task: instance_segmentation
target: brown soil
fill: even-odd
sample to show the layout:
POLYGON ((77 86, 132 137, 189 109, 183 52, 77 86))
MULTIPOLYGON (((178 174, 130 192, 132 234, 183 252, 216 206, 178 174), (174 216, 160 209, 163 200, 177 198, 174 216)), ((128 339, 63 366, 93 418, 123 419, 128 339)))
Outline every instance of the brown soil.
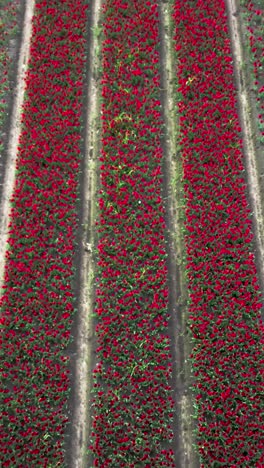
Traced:
POLYGON ((90 3, 88 14, 88 50, 86 74, 87 78, 86 89, 86 95, 84 101, 84 116, 85 128, 83 153, 85 157, 81 168, 83 172, 80 182, 81 192, 80 220, 82 228, 77 240, 78 250, 76 258, 76 267, 77 271, 75 289, 77 300, 77 318, 73 332, 73 352, 71 357, 72 389, 71 400, 69 404, 71 429, 66 437, 66 446, 68 450, 69 467, 74 468, 87 468, 89 461, 88 451, 91 421, 91 402, 92 370, 94 366, 96 345, 94 317, 93 319, 95 296, 96 244, 95 231, 96 196, 96 189, 98 185, 98 169, 100 137, 99 80, 100 46, 100 36, 99 31, 101 4, 101 0, 95 0, 90 3))
POLYGON ((169 284, 169 310, 171 318, 169 332, 172 344, 173 368, 172 385, 175 404, 174 425, 174 440, 175 466, 179 468, 196 468, 200 466, 198 454, 194 451, 195 439, 194 431, 196 424, 194 416, 194 400, 191 388, 192 386, 191 365, 189 357, 192 346, 187 324, 188 316, 188 295, 184 257, 185 251, 183 233, 184 224, 183 213, 183 196, 180 179, 182 170, 181 165, 181 160, 177 143, 178 135, 178 126, 177 105, 175 101, 175 91, 174 84, 177 64, 174 59, 172 36, 172 17, 169 3, 160 3, 160 47, 161 69, 161 97, 165 127, 165 134, 163 143, 164 155, 163 171, 164 175, 164 197, 166 209, 167 241, 169 284))
MULTIPOLYGON (((5 118, 3 124, 0 129, 0 135, 4 147, 0 154, 0 201, 2 198, 3 186, 5 175, 5 171, 7 164, 8 153, 7 148, 12 122, 12 110, 14 107, 14 100, 18 84, 19 72, 19 56, 22 43, 22 35, 25 16, 26 4, 26 0, 19 0, 17 11, 17 31, 12 38, 10 38, 7 51, 10 61, 9 67, 10 85, 10 91, 7 91, 4 98, 7 102, 7 106, 5 118)), ((0 19, 1 17, 1 8, 2 4, 0 0, 0 19)))

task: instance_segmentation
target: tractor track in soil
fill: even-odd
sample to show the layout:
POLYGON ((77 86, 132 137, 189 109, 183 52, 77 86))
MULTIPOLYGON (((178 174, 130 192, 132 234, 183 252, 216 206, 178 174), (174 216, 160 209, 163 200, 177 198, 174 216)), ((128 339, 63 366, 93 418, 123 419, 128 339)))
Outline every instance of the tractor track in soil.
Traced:
POLYGON ((163 117, 165 124, 165 133, 162 144, 164 152, 163 172, 164 178, 164 196, 166 212, 168 267, 169 301, 170 327, 169 332, 172 345, 171 352, 173 359, 173 372, 172 379, 173 395, 175 403, 173 428, 174 438, 175 467, 180 468, 196 468, 200 466, 198 454, 194 451, 195 438, 194 434, 196 422, 193 416, 194 401, 191 388, 193 383, 191 372, 191 366, 189 358, 192 346, 187 324, 188 318, 188 292, 184 259, 185 250, 183 232, 184 225, 183 212, 183 194, 181 185, 181 172, 182 174, 180 151, 177 143, 179 132, 177 108, 175 97, 175 80, 177 65, 174 60, 171 2, 160 2, 159 10, 160 18, 160 57, 161 79, 161 100, 163 117))
POLYGON ((89 461, 88 449, 92 418, 91 407, 92 371, 95 365, 96 342, 94 316, 96 256, 96 247, 97 243, 95 226, 97 189, 99 181, 99 172, 98 168, 100 145, 100 118, 99 97, 100 57, 101 41, 99 31, 100 25, 101 0, 91 0, 88 12, 87 38, 88 46, 87 56, 86 77, 83 118, 84 122, 84 141, 83 150, 84 158, 81 169, 82 173, 80 182, 81 192, 79 215, 81 226, 77 239, 77 252, 75 260, 76 271, 75 290, 77 301, 77 317, 72 331, 73 341, 73 353, 71 353, 71 366, 72 394, 69 402, 71 427, 66 436, 68 451, 67 458, 70 462, 66 465, 72 468, 87 468, 89 461))
POLYGON ((19 62, 20 50, 22 42, 23 27, 25 19, 26 4, 26 0, 19 0, 19 3, 17 15, 17 32, 14 36, 10 38, 7 50, 10 61, 10 67, 9 71, 10 75, 10 89, 5 97, 8 103, 8 106, 6 110, 6 115, 2 127, 0 131, 2 135, 3 143, 4 148, 0 154, 0 201, 2 200, 2 196, 6 166, 7 166, 7 149, 12 119, 12 109, 14 109, 14 99, 17 91, 19 72, 19 62))

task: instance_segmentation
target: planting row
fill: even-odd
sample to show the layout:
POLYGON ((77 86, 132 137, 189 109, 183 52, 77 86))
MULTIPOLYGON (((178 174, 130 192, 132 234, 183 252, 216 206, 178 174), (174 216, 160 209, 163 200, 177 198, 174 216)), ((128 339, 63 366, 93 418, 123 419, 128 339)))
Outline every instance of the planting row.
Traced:
POLYGON ((164 233, 165 229, 161 171, 162 157, 161 138, 163 125, 161 116, 158 41, 158 9, 156 0, 140 1, 107 0, 103 6, 102 87, 102 140, 99 201, 100 213, 97 230, 99 235, 98 254, 97 314, 98 362, 94 371, 94 383, 92 449, 95 467, 150 467, 175 466, 172 447, 172 420, 173 404, 170 385, 171 373, 170 341, 167 335, 168 321, 168 296, 167 273, 164 233))
POLYGON ((186 207, 186 231, 187 263, 190 299, 190 325, 193 334, 194 348, 192 356, 198 411, 198 424, 197 437, 203 467, 223 466, 262 467, 264 462, 263 411, 263 329, 260 319, 259 285, 257 281, 250 210, 247 200, 241 133, 236 102, 234 74, 225 4, 224 0, 213 0, 209 2, 189 0, 174 0, 175 50, 177 55, 178 107, 180 114, 180 142, 182 149, 183 173, 186 207))
POLYGON ((58 2, 54 0, 36 0, 29 65, 26 81, 26 96, 22 118, 22 127, 16 171, 16 180, 12 203, 11 220, 9 226, 9 246, 6 263, 4 291, 1 301, 3 381, 1 389, 5 410, 1 413, 2 467, 62 466, 64 458, 63 437, 67 420, 67 401, 69 389, 67 346, 69 342, 71 325, 75 310, 72 286, 73 268, 74 240, 77 223, 76 202, 78 191, 78 171, 81 154, 80 150, 81 112, 83 88, 83 75, 86 55, 85 48, 87 20, 87 6, 85 0, 58 2))

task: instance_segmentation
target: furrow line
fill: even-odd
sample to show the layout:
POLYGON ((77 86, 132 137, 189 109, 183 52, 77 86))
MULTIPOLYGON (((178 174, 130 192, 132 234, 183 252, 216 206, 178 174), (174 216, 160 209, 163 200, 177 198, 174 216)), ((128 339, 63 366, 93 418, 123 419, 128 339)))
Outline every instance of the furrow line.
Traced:
POLYGON ((96 33, 99 29, 101 6, 101 0, 93 0, 90 5, 90 40, 88 56, 87 87, 87 95, 86 100, 87 104, 85 128, 85 148, 82 198, 81 202, 82 206, 81 219, 82 226, 81 243, 81 258, 79 268, 79 288, 76 348, 76 355, 74 377, 74 396, 73 419, 73 428, 71 442, 71 468, 87 468, 88 440, 90 432, 91 415, 89 406, 92 380, 92 364, 95 340, 93 315, 94 301, 94 289, 95 251, 96 247, 95 232, 96 198, 98 156, 100 139, 99 134, 99 121, 98 78, 100 47, 100 36, 96 33))
POLYGON ((176 68, 172 39, 172 21, 171 4, 161 2, 160 6, 161 65, 162 100, 166 132, 165 133, 164 149, 165 155, 164 167, 165 181, 164 180, 167 217, 169 273, 169 306, 172 319, 173 348, 173 382, 175 397, 175 414, 174 428, 176 467, 181 468, 194 468, 199 467, 199 459, 194 450, 195 440, 194 431, 195 427, 194 404, 191 386, 192 386, 191 365, 189 357, 191 353, 191 340, 188 331, 188 288, 186 280, 184 234, 184 195, 181 181, 182 173, 180 150, 178 143, 178 123, 175 80, 176 68))

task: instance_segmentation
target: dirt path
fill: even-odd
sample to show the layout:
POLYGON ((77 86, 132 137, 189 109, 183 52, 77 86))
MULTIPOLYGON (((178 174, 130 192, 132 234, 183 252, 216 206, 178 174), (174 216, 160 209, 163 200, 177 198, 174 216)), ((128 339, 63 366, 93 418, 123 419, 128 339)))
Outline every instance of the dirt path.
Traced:
POLYGON ((191 351, 191 341, 187 330, 188 310, 187 304, 188 298, 188 291, 186 279, 186 271, 184 263, 183 210, 183 196, 181 180, 182 169, 179 149, 177 144, 178 134, 178 125, 176 96, 174 87, 176 70, 176 64, 174 60, 172 37, 172 17, 169 3, 160 3, 161 66, 162 101, 166 131, 165 140, 163 145, 165 154, 164 169, 165 178, 164 183, 164 195, 166 204, 168 236, 169 282, 169 307, 171 318, 171 338, 173 345, 172 353, 173 357, 173 381, 175 405, 174 430, 174 440, 175 462, 177 468, 195 468, 200 466, 199 458, 194 449, 195 440, 194 435, 195 424, 193 395, 190 389, 192 384, 191 369, 189 358, 191 351))
POLYGON ((17 69, 17 82, 14 94, 13 106, 11 119, 9 139, 7 152, 7 156, 0 209, 0 296, 2 293, 2 289, 4 277, 5 260, 5 256, 7 248, 8 232, 8 227, 11 208, 10 199, 12 195, 14 187, 17 153, 21 122, 21 111, 23 103, 25 87, 25 76, 28 64, 32 26, 32 19, 34 10, 35 0, 27 0, 25 6, 25 13, 21 41, 18 66, 17 69))
POLYGON ((94 289, 95 249, 95 218, 98 156, 100 139, 99 100, 98 72, 100 63, 100 24, 101 0, 93 0, 89 10, 89 30, 87 85, 85 136, 85 155, 83 180, 81 221, 82 225, 80 265, 78 265, 79 271, 79 301, 76 337, 76 350, 74 378, 73 428, 70 443, 70 468, 87 468, 87 462, 88 456, 87 451, 89 444, 88 438, 90 433, 91 417, 89 405, 91 393, 93 359, 95 344, 93 311, 94 305, 94 289))
POLYGON ((12 112, 14 103, 15 91, 18 79, 18 67, 24 20, 25 16, 25 10, 26 0, 0 0, 0 37, 5 36, 4 43, 0 48, 3 49, 3 55, 0 61, 2 64, 0 75, 6 72, 8 73, 8 77, 1 76, 0 95, 0 100, 5 100, 5 105, 4 110, 0 108, 0 200, 2 200, 3 183, 4 181, 7 156, 7 147, 11 124, 12 112), (6 13, 6 9, 8 4, 14 8, 13 12, 6 13), (7 58, 7 63, 2 63, 3 58, 6 54, 7 58))
POLYGON ((236 0, 226 0, 226 4, 229 21, 229 28, 231 37, 232 49, 236 81, 238 101, 240 113, 240 119, 243 135, 246 172, 251 209, 253 214, 253 223, 255 236, 256 254, 256 258, 259 277, 262 293, 264 292, 264 216, 263 195, 261 192, 261 169, 261 161, 257 159, 261 157, 263 165, 263 155, 258 155, 255 148, 254 126, 252 120, 252 114, 249 91, 247 84, 248 81, 244 65, 244 59, 242 46, 241 29, 242 20, 239 13, 239 2, 236 0))

